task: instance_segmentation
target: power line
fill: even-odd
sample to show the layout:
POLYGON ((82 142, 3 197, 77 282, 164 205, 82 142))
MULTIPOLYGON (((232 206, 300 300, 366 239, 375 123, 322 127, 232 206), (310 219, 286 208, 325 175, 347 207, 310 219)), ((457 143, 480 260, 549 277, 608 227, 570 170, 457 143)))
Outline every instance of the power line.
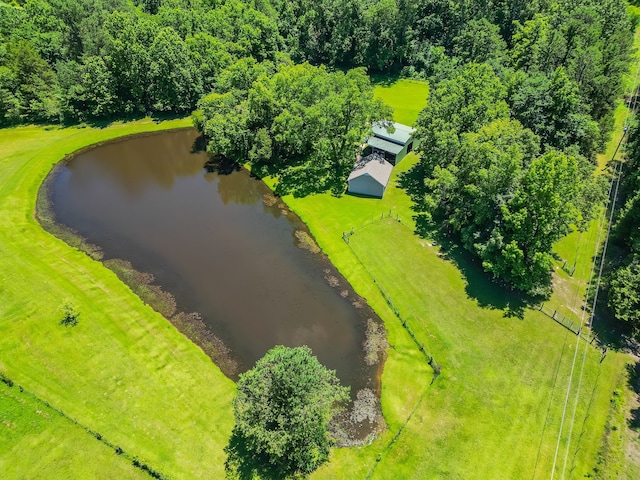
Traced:
MULTIPOLYGON (((589 331, 592 327, 606 253, 617 199, 620 180, 622 173, 622 161, 614 166, 614 173, 609 188, 608 197, 611 207, 609 221, 603 249, 589 322, 589 331), (614 182, 616 186, 613 197, 611 198, 614 182), (618 164, 620 167, 618 172, 618 164)), ((558 453, 564 427, 564 423, 575 367, 588 299, 585 297, 580 329, 577 335, 575 350, 571 368, 556 447, 554 457, 551 475, 552 480, 555 474, 558 453)), ((562 478, 564 478, 571 441, 583 375, 589 339, 585 338, 585 347, 574 405, 562 472, 562 478)), ((623 124, 623 134, 612 157, 614 159, 627 134, 628 128, 628 119, 631 113, 635 111, 637 100, 636 90, 638 77, 640 70, 640 61, 637 66, 632 86, 633 103, 628 107, 623 124)), ((599 228, 598 240, 596 244, 596 251, 594 255, 587 292, 591 289, 597 259, 597 255, 607 209, 605 208, 599 228)))
MULTIPOLYGON (((562 436, 566 411, 570 393, 580 339, 581 339, 581 334, 584 323, 584 317, 586 312, 586 308, 584 308, 581 317, 580 327, 576 337, 576 344, 567 388, 567 392, 565 397, 561 422, 556 445, 550 479, 553 480, 555 473, 556 463, 562 436)), ((600 225, 598 229, 599 232, 596 244, 593 263, 591 270, 587 291, 591 288, 592 283, 595 270, 595 263, 603 229, 604 220, 606 217, 606 208, 602 216, 600 225)), ((609 197, 611 194, 613 183, 612 181, 609 190, 609 197)))
MULTIPOLYGON (((614 174, 612 180, 611 187, 615 181, 616 186, 613 197, 610 201, 611 206, 604 246, 601 255, 599 270, 593 299, 589 321, 589 331, 592 331, 593 322, 595 315, 603 270, 614 216, 623 168, 623 164, 621 161, 614 166, 614 174)), ((562 479, 564 479, 572 437, 573 428, 575 423, 575 418, 577 411, 587 353, 589 341, 585 337, 585 344, 579 380, 574 402, 574 406, 563 466, 562 475, 562 479)), ((636 92, 638 75, 640 71, 640 62, 637 67, 632 87, 633 102, 628 106, 623 125, 623 134, 611 159, 614 160, 619 149, 627 137, 628 129, 628 120, 631 113, 635 111, 637 100, 636 92)))
MULTIPOLYGON (((613 220, 613 216, 615 209, 622 170, 622 162, 619 162, 620 168, 616 178, 615 173, 611 183, 616 182, 616 186, 612 201, 607 232, 601 258, 594 296, 592 304, 588 327, 591 332, 593 323, 601 279, 613 220)), ((581 387, 589 342, 585 337, 585 345, 578 385, 575 396, 574 407, 565 455, 561 479, 564 479, 570 447, 572 435, 581 387)))

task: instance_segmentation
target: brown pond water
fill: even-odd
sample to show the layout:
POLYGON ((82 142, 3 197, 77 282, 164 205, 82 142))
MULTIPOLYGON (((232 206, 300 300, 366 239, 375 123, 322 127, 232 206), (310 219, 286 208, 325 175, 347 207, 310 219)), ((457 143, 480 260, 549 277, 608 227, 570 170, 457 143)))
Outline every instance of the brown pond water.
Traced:
POLYGON ((249 368, 272 347, 279 344, 289 346, 308 345, 323 364, 336 371, 343 384, 351 386, 353 398, 358 390, 367 388, 379 393, 379 374, 383 365, 366 365, 363 347, 368 318, 381 322, 366 304, 355 307, 354 303, 363 303, 324 255, 300 247, 299 232, 307 232, 306 227, 264 184, 242 169, 226 174, 208 172, 204 167, 209 157, 200 150, 197 131, 188 129, 147 136, 131 138, 100 146, 79 154, 55 170, 48 182, 52 211, 57 222, 71 228, 91 243, 100 247, 106 259, 123 259, 129 261, 137 271, 151 273, 162 288, 174 296, 179 310, 199 313, 207 328, 225 343, 242 372, 249 368))

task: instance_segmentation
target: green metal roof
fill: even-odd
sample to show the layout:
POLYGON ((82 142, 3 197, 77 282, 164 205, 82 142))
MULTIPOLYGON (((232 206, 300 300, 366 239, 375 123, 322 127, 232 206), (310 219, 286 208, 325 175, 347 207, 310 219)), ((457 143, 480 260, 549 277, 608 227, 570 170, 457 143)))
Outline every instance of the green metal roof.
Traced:
POLYGON ((404 146, 393 143, 378 137, 369 137, 367 140, 367 144, 374 148, 396 155, 403 150, 404 146))
POLYGON ((372 129, 375 137, 381 138, 400 145, 405 145, 410 139, 414 132, 412 127, 395 122, 393 124, 394 131, 392 132, 388 130, 384 124, 381 122, 372 124, 372 129))

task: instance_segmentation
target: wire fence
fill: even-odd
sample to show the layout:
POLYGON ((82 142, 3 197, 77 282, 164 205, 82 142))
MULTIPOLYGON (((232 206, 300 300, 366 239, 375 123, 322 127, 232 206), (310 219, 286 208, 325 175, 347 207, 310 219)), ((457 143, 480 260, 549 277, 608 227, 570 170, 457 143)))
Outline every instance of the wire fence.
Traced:
POLYGON ((349 244, 351 236, 367 227, 368 227, 385 219, 386 218, 392 218, 402 225, 407 225, 400 217, 398 213, 391 210, 387 212, 382 212, 381 214, 366 220, 357 227, 352 226, 350 231, 344 232, 342 234, 342 238, 345 243, 349 244))
POLYGON ((561 325, 568 329, 575 334, 579 334, 581 330, 581 326, 580 322, 572 320, 556 310, 549 307, 543 303, 538 306, 538 310, 561 325))
POLYGON ((350 243, 351 237, 355 234, 370 226, 374 225, 387 218, 391 218, 401 224, 406 225, 399 216, 397 212, 390 211, 384 212, 379 215, 364 222, 357 228, 352 227, 351 231, 347 232, 343 232, 342 237, 346 244, 348 245, 360 264, 372 279, 378 290, 385 301, 394 314, 400 321, 402 325, 416 345, 433 371, 434 373, 431 383, 435 381, 441 373, 442 367, 428 351, 423 342, 419 339, 407 318, 400 312, 400 310, 393 301, 390 294, 388 293, 363 261, 350 243))
MULTIPOLYGON (((541 312, 550 318, 566 328, 576 335, 579 335, 591 344, 602 345, 597 335, 593 330, 582 325, 580 321, 570 319, 558 311, 549 307, 544 304, 540 304, 537 308, 541 312)), ((602 351, 606 352, 606 347, 599 346, 602 351)))
POLYGON ((152 467, 144 461, 124 450, 118 445, 108 440, 101 434, 87 426, 79 422, 76 418, 69 415, 59 408, 54 406, 34 393, 25 389, 0 371, 0 382, 5 384, 9 388, 14 390, 14 386, 18 392, 14 398, 23 405, 24 401, 18 397, 22 395, 30 397, 41 406, 42 409, 49 409, 59 415, 64 419, 76 425, 97 440, 113 450, 115 454, 120 456, 130 461, 133 466, 141 470, 151 477, 160 480, 168 480, 168 476, 152 467))
MULTIPOLYGON (((415 323, 415 321, 409 321, 394 303, 391 297, 358 254, 351 244, 352 237, 357 233, 390 218, 410 229, 409 224, 401 218, 397 212, 390 210, 365 220, 358 227, 352 227, 350 231, 343 231, 342 236, 343 241, 348 245, 360 264, 371 278, 387 304, 401 323, 435 373, 433 381, 438 377, 441 372, 442 367, 428 351, 423 342, 419 339, 410 323, 415 323)), ((569 317, 543 303, 536 307, 542 313, 574 334, 581 336, 591 343, 598 341, 597 335, 588 328, 584 328, 580 321, 569 317)), ((575 265, 567 268, 566 261, 563 267, 571 276, 575 271, 575 265)))
POLYGON ((434 371, 434 376, 431 383, 441 374, 442 367, 426 349, 424 343, 420 341, 411 327, 406 317, 402 315, 397 306, 392 301, 391 297, 372 274, 372 279, 391 310, 392 310, 425 358, 434 371))

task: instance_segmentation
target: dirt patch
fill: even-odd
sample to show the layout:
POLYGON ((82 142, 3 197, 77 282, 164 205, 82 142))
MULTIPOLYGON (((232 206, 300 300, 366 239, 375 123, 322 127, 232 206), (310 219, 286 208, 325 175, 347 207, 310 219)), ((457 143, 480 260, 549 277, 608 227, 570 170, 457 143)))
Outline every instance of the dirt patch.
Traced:
POLYGON ((262 200, 264 204, 265 205, 269 207, 275 206, 278 201, 274 194, 268 193, 266 193, 262 195, 262 200))
POLYGON ((384 363, 386 351, 389 345, 387 341, 387 335, 383 325, 376 322, 370 318, 367 321, 367 328, 365 333, 366 337, 363 343, 363 347, 365 354, 365 362, 370 366, 375 364, 384 363))
POLYGON ((315 254, 320 253, 321 250, 311 235, 306 232, 302 230, 297 230, 294 233, 297 241, 296 245, 300 248, 305 249, 315 254))

